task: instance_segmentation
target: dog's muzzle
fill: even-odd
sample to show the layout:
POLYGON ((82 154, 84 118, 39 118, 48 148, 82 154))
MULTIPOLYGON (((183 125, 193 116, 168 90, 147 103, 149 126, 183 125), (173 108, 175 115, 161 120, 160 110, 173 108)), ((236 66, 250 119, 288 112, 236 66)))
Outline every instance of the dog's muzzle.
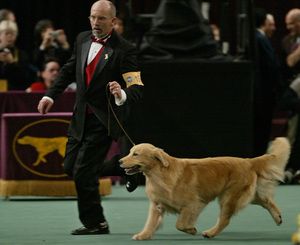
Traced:
POLYGON ((127 175, 131 175, 141 172, 141 167, 140 165, 137 165, 133 166, 129 168, 125 168, 125 172, 127 175))
POLYGON ((137 164, 130 167, 128 167, 123 163, 122 159, 119 160, 120 166, 120 167, 124 168, 125 172, 127 175, 131 175, 141 172, 141 166, 137 164))
POLYGON ((125 172, 127 175, 131 175, 141 172, 141 166, 139 165, 135 165, 131 167, 127 167, 122 164, 120 165, 123 169, 124 167, 125 172))

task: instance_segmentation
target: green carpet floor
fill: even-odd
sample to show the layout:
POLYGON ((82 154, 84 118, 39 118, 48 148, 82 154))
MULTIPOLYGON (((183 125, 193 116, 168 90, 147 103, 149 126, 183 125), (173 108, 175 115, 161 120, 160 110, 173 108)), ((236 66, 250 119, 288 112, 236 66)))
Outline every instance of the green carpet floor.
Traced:
POLYGON ((64 199, 29 197, 15 197, 10 200, 0 199, 0 245, 37 244, 82 244, 110 244, 119 245, 134 244, 159 245, 180 244, 184 245, 193 244, 226 245, 244 245, 253 244, 262 245, 266 244, 273 245, 286 245, 291 244, 291 235, 296 229, 296 217, 300 212, 300 186, 279 186, 276 192, 275 199, 282 212, 284 223, 280 226, 276 226, 268 212, 260 207, 252 205, 248 206, 232 219, 231 223, 218 237, 211 239, 203 239, 199 232, 206 229, 215 223, 218 213, 218 207, 216 202, 211 203, 200 216, 197 225, 199 234, 192 236, 176 230, 175 226, 176 216, 172 215, 166 215, 163 226, 150 241, 134 241, 130 239, 134 233, 142 229, 147 216, 148 202, 143 187, 139 187, 134 193, 128 193, 123 186, 114 186, 112 195, 103 198, 103 205, 105 209, 106 217, 109 222, 111 231, 111 235, 81 236, 68 235, 70 231, 81 226, 77 218, 77 212, 76 199, 64 199))

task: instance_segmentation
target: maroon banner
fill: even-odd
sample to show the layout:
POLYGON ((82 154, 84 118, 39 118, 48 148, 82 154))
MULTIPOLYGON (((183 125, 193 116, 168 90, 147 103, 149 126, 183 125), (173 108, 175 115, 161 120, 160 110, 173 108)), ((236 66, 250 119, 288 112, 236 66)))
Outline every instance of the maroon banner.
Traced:
POLYGON ((65 152, 65 147, 67 139, 67 130, 69 125, 69 121, 71 117, 71 113, 50 113, 45 116, 43 116, 38 113, 9 113, 5 114, 2 114, 2 136, 1 143, 2 147, 1 152, 1 167, 0 178, 8 180, 37 179, 67 179, 66 175, 63 172, 63 159, 65 152))
MULTIPOLYGON (((49 114, 43 115, 37 113, 37 106, 44 93, 27 93, 19 91, 0 93, 0 114, 1 118, 0 127, 0 179, 11 180, 63 180, 70 179, 64 175, 62 166, 68 126, 71 117, 75 99, 75 93, 69 92, 65 93, 55 101, 54 105, 49 114)), ((109 159, 119 152, 119 145, 114 141, 109 151, 107 157, 109 159)))

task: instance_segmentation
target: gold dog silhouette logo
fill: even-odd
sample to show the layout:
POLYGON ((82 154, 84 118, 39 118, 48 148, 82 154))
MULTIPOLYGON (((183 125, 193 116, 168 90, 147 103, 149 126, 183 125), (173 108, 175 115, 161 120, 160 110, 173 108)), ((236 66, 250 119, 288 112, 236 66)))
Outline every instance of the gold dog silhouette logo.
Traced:
POLYGON ((34 174, 46 177, 53 177, 57 178, 66 176, 63 172, 63 160, 65 152, 67 137, 65 137, 69 124, 69 120, 57 119, 46 119, 42 120, 39 120, 22 127, 15 136, 13 142, 13 153, 18 163, 24 168, 34 174))
POLYGON ((63 157, 64 157, 65 147, 67 139, 66 137, 45 138, 34 137, 30 136, 25 136, 22 138, 20 138, 16 141, 20 144, 26 145, 30 145, 34 147, 38 154, 36 161, 31 165, 36 166, 37 166, 42 162, 46 163, 47 161, 45 158, 46 155, 57 150, 59 154, 63 157))

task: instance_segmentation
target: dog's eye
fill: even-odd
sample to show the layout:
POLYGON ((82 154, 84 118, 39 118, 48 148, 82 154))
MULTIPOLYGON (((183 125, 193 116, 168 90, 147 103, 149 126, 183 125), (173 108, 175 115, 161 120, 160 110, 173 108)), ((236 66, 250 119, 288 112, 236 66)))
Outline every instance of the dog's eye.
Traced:
POLYGON ((133 153, 133 156, 138 156, 138 154, 137 153, 133 153))

